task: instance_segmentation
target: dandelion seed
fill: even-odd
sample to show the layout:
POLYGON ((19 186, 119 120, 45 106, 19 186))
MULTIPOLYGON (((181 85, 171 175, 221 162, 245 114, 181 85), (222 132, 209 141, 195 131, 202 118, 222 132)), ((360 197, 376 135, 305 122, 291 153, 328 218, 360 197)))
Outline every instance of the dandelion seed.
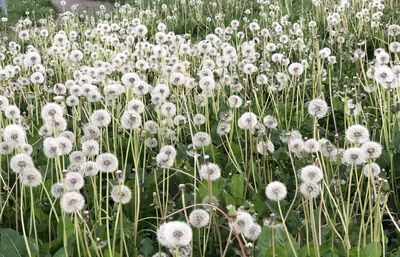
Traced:
POLYGON ((205 132, 197 132, 193 137, 193 146, 195 146, 197 148, 205 147, 211 144, 211 139, 210 135, 209 135, 205 132))
POLYGON ((301 184, 299 189, 301 194, 307 199, 313 199, 318 197, 320 193, 320 187, 318 183, 310 182, 306 182, 301 184))
POLYGON ((264 117, 263 122, 266 127, 272 129, 276 129, 278 125, 278 123, 275 117, 271 116, 272 115, 268 115, 264 117))
POLYGON ((304 66, 303 68, 302 64, 298 63, 294 63, 290 64, 288 68, 288 72, 293 76, 298 76, 302 75, 304 71, 304 66))
POLYGON ((266 188, 265 191, 266 195, 269 200, 275 201, 279 201, 283 200, 286 196, 287 195, 287 191, 286 187, 283 183, 276 181, 272 181, 274 182, 269 183, 266 188))
POLYGON ((376 177, 380 175, 381 170, 380 166, 377 163, 373 162, 369 162, 371 163, 367 163, 363 168, 363 173, 366 177, 373 176, 371 177, 376 177))
POLYGON ((64 181, 66 189, 70 191, 75 191, 81 189, 84 185, 84 180, 81 174, 77 172, 68 172, 65 176, 64 181))
POLYGON ((28 155, 24 153, 20 153, 13 156, 10 161, 10 166, 11 170, 18 174, 21 174, 25 172, 26 170, 31 169, 34 167, 33 161, 31 157, 28 155))
POLYGON ((236 232, 239 233, 244 233, 246 229, 252 225, 253 225, 254 221, 252 216, 247 212, 243 211, 238 211, 237 214, 236 218, 233 223, 233 227, 234 227, 236 232))
POLYGON ((13 145, 21 145, 25 144, 26 138, 26 133, 24 129, 19 125, 12 124, 14 125, 9 125, 4 128, 3 133, 3 140, 13 145))
POLYGON ((308 113, 312 116, 318 118, 322 118, 326 116, 328 112, 328 108, 329 109, 327 104, 326 101, 325 101, 321 99, 314 99, 308 103, 308 113))
POLYGON ((191 242, 192 238, 192 230, 188 224, 180 221, 172 221, 166 223, 161 226, 157 232, 157 238, 159 239, 159 243, 169 248, 175 249, 178 247, 186 246, 191 242))
POLYGON ((116 185, 115 187, 114 185, 111 191, 111 197, 115 203, 127 204, 131 199, 131 195, 132 195, 131 191, 127 186, 123 185, 116 185))
POLYGON ((25 169, 23 173, 21 173, 21 182, 24 186, 31 187, 36 187, 42 184, 42 176, 40 172, 35 168, 31 167, 32 168, 25 169))
POLYGON ((81 151, 75 151, 71 153, 69 157, 70 163, 77 164, 82 164, 86 161, 86 157, 84 153, 81 151))
POLYGON ((364 126, 360 125, 353 125, 347 129, 346 132, 346 136, 347 140, 352 143, 361 144, 367 142, 369 139, 369 133, 368 129, 364 126))
POLYGON ((262 155, 266 155, 269 153, 273 153, 275 148, 272 142, 270 141, 260 141, 257 145, 257 152, 262 155))
POLYGON ((304 142, 304 148, 305 152, 310 153, 315 153, 319 151, 320 149, 320 145, 318 141, 318 140, 311 138, 313 139, 309 139, 304 142))
POLYGON ((323 174, 322 169, 314 165, 308 165, 304 167, 303 167, 300 172, 301 172, 301 176, 300 176, 303 182, 310 183, 316 183, 320 182, 323 178, 323 174))
POLYGON ((61 208, 62 208, 64 212, 68 213, 72 213, 80 211, 84 206, 85 204, 85 200, 81 193, 75 192, 67 192, 63 194, 60 201, 61 208))
POLYGON ((99 127, 106 127, 110 124, 111 120, 111 117, 109 113, 105 110, 97 110, 93 112, 90 118, 92 124, 93 124, 99 127))
POLYGON ((362 149, 367 158, 371 159, 375 159, 379 158, 382 153, 382 146, 380 143, 369 141, 370 142, 366 142, 361 145, 361 149, 362 149))
POLYGON ((52 188, 51 189, 51 193, 54 198, 59 198, 63 195, 65 190, 64 188, 64 184, 60 182, 58 183, 53 184, 52 188))
POLYGON ((343 154, 343 161, 345 164, 352 165, 359 165, 363 164, 366 160, 366 156, 364 152, 361 148, 359 148, 353 147, 355 148, 350 148, 345 150, 343 154))
POLYGON ((201 166, 199 170, 199 175, 202 180, 207 180, 214 181, 221 177, 221 172, 220 168, 217 164, 213 163, 208 163, 201 165, 201 166))
POLYGON ((243 232, 244 237, 252 241, 256 241, 261 233, 261 226, 255 223, 254 223, 249 226, 246 227, 244 233, 243 232))
POLYGON ((208 212, 202 209, 196 209, 191 212, 189 216, 189 221, 191 225, 197 228, 201 228, 205 227, 209 224, 210 218, 208 212))
POLYGON ((99 171, 106 173, 110 173, 116 171, 118 168, 118 160, 115 156, 114 154, 108 153, 105 153, 98 155, 96 159, 96 163, 99 169, 99 171))
POLYGON ((91 161, 87 161, 83 163, 81 167, 81 171, 84 176, 89 176, 89 177, 98 175, 99 169, 96 163, 96 162, 91 161))
POLYGON ((247 113, 241 114, 243 115, 239 118, 238 123, 239 128, 244 129, 246 130, 251 129, 255 127, 257 123, 257 117, 254 113, 250 112, 245 112, 247 113))

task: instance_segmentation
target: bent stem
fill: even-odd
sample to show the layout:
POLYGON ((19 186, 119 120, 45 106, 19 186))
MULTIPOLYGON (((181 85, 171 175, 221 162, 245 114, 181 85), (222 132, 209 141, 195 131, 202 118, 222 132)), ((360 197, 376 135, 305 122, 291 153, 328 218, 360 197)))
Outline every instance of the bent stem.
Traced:
POLYGON ((282 219, 282 223, 284 227, 285 232, 290 245, 292 251, 295 257, 297 257, 298 256, 296 251, 293 245, 292 239, 289 233, 285 223, 286 223, 286 220, 283 215, 280 204, 280 201, 278 201, 278 207, 281 219, 282 219))

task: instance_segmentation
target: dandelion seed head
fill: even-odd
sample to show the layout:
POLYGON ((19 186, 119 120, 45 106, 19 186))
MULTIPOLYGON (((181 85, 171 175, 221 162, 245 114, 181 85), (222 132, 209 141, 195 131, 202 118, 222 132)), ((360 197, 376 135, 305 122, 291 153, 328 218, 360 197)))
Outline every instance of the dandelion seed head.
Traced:
POLYGON ((318 197, 320 193, 320 186, 318 183, 310 182, 302 182, 299 189, 301 194, 307 199, 313 199, 318 197))
POLYGON ((275 201, 279 201, 283 200, 286 196, 287 195, 287 191, 286 186, 282 183, 278 181, 274 181, 270 183, 269 183, 266 188, 265 191, 266 195, 269 200, 275 201))
POLYGON ((201 165, 199 171, 199 175, 202 180, 207 180, 214 181, 221 177, 221 171, 219 165, 218 165, 214 163, 208 163, 201 165))
POLYGON ((191 212, 189 216, 189 221, 192 226, 197 228, 201 228, 205 227, 209 224, 210 218, 209 213, 206 211, 202 209, 196 209, 191 212))
POLYGON ((365 126, 361 125, 353 125, 347 129, 345 133, 346 135, 346 139, 351 143, 361 144, 366 142, 369 141, 369 132, 367 128, 365 126))
POLYGON ((31 187, 36 187, 42 184, 42 176, 40 172, 35 168, 33 167, 31 167, 23 171, 21 174, 21 182, 24 186, 31 187))
POLYGON ((320 182, 323 178, 323 173, 322 169, 315 165, 308 165, 304 167, 303 167, 300 172, 300 176, 303 182, 310 183, 316 183, 320 182))
POLYGON ((85 204, 85 200, 81 193, 75 192, 65 192, 61 197, 60 204, 63 211, 67 213, 72 213, 80 211, 84 206, 85 204))
POLYGON ((157 232, 157 236, 159 243, 169 248, 175 249, 178 247, 186 246, 191 242, 192 238, 192 229, 187 223, 179 221, 171 221, 161 225, 157 232))
POLYGON ((116 171, 118 168, 118 160, 114 154, 110 153, 104 153, 99 155, 98 155, 96 159, 96 163, 99 169, 99 171, 106 173, 110 173, 116 171))
POLYGON ((111 191, 111 197, 115 203, 127 204, 131 199, 131 195, 132 195, 131 191, 128 186, 122 185, 114 185, 111 191))

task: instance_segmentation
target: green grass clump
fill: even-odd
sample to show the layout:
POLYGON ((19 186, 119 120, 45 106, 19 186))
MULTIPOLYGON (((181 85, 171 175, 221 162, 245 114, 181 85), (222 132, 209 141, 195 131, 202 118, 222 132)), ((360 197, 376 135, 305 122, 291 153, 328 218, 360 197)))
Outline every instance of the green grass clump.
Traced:
POLYGON ((56 11, 53 5, 50 0, 7 0, 8 17, 7 25, 12 26, 17 23, 19 19, 25 17, 29 16, 30 19, 36 20, 42 18, 48 17, 50 15, 55 15, 56 11))

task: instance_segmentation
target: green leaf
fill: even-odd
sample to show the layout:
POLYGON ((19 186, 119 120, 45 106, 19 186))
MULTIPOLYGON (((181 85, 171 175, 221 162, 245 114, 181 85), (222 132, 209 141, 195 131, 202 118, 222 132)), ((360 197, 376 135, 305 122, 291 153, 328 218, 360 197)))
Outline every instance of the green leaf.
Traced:
MULTIPOLYGON (((18 232, 12 229, 6 228, 2 228, 4 229, 0 229, 0 257, 27 257, 28 253, 24 239, 18 232)), ((31 252, 36 252, 34 244, 32 243, 30 239, 28 239, 28 246, 31 252)))
POLYGON ((150 256, 151 256, 151 253, 154 252, 153 242, 154 241, 148 238, 144 238, 140 243, 141 247, 140 250, 145 257, 150 256))
POLYGON ((366 257, 381 257, 382 251, 382 247, 380 243, 378 242, 373 242, 368 244, 362 249, 361 254, 361 256, 366 257))
POLYGON ((231 184, 230 188, 231 194, 236 200, 237 205, 239 205, 243 202, 244 188, 244 175, 242 174, 236 174, 232 176, 231 184))
POLYGON ((228 194, 225 190, 222 194, 225 201, 226 205, 235 205, 236 202, 234 197, 232 197, 229 193, 228 194))
POLYGON ((64 248, 62 248, 58 250, 53 256, 54 257, 68 257, 65 255, 65 251, 64 248))
POLYGON ((266 254, 272 251, 272 232, 271 234, 272 230, 271 229, 267 227, 263 227, 262 231, 257 242, 256 248, 258 249, 258 254, 255 256, 259 257, 263 257, 267 256, 266 254))

